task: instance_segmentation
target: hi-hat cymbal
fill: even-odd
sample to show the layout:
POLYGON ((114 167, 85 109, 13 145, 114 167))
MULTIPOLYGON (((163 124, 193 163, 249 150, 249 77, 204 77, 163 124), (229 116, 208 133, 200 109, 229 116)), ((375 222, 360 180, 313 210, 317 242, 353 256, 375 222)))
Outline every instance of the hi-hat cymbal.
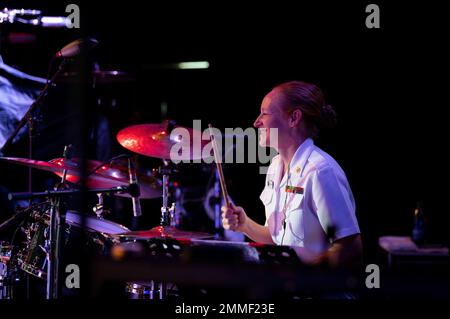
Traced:
POLYGON ((148 230, 133 231, 119 234, 116 235, 122 238, 175 238, 198 239, 207 239, 215 236, 207 233, 180 230, 170 226, 158 226, 148 230))
MULTIPOLYGON (((116 164, 104 164, 103 166, 101 161, 87 160, 86 165, 87 172, 90 173, 86 178, 86 187, 90 189, 101 188, 111 188, 129 184, 128 175, 128 168, 119 162, 116 164)), ((59 176, 63 175, 64 170, 67 170, 66 180, 77 185, 81 178, 81 160, 76 158, 69 160, 62 158, 57 158, 47 162, 23 158, 1 157, 0 159, 5 161, 38 169, 52 172, 59 176)), ((155 177, 141 173, 137 173, 137 178, 139 182, 140 190, 140 198, 144 199, 161 197, 162 193, 161 183, 155 177)), ((116 194, 119 196, 126 197, 130 197, 130 194, 116 194)))
POLYGON ((209 140, 202 140, 202 132, 189 128, 179 126, 175 126, 172 133, 168 133, 167 124, 141 124, 128 127, 121 130, 117 135, 118 142, 124 147, 133 152, 143 155, 162 159, 181 160, 196 160, 208 158, 213 154, 202 154, 204 148, 209 142, 209 140))

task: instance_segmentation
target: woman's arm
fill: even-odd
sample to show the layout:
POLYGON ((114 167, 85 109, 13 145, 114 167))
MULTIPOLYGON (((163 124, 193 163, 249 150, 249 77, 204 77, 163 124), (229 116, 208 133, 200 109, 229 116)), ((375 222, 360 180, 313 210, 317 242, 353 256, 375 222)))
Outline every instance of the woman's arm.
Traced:
POLYGON ((249 218, 242 207, 236 206, 231 204, 230 207, 222 207, 222 219, 223 225, 225 229, 229 229, 233 231, 237 231, 242 232, 247 236, 254 241, 265 244, 274 244, 268 227, 259 224, 249 218))

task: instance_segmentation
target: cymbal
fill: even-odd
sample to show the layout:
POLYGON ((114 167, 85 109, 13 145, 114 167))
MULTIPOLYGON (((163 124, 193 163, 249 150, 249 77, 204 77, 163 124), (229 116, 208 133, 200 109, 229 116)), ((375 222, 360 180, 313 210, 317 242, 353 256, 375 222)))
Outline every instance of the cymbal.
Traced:
POLYGON ((52 172, 56 173, 58 172, 63 173, 64 169, 66 169, 68 175, 78 174, 79 176, 80 172, 78 167, 74 165, 69 166, 67 165, 61 165, 63 164, 58 165, 54 163, 37 160, 29 159, 25 158, 7 157, 0 157, 0 161, 1 160, 21 165, 38 169, 52 172))
MULTIPOLYGON (((86 181, 86 187, 91 188, 111 188, 129 184, 128 171, 128 167, 121 161, 116 161, 112 164, 104 164, 102 161, 90 160, 87 163, 87 168, 88 172, 92 172, 95 168, 95 172, 87 176, 86 181)), ((156 198, 162 196, 162 185, 159 180, 151 175, 147 175, 141 172, 137 172, 137 177, 140 188, 140 198, 145 199, 156 198)), ((80 165, 80 159, 65 160, 62 158, 56 158, 48 162, 61 166, 66 166, 70 167, 74 165, 80 165)), ((80 182, 80 175, 78 171, 77 174, 67 174, 66 179, 70 182, 77 184, 80 182)), ((130 194, 123 193, 125 194, 116 194, 117 196, 126 197, 130 197, 130 194)), ((62 177, 63 172, 57 171, 56 174, 62 177)))
MULTIPOLYGON (((119 162, 114 164, 104 164, 103 166, 101 161, 91 160, 86 160, 87 172, 92 172, 95 168, 95 171, 86 177, 86 187, 90 189, 101 188, 111 188, 129 184, 128 175, 128 168, 119 162)), ((47 162, 23 158, 1 157, 0 159, 5 161, 38 169, 52 172, 61 177, 65 169, 67 171, 66 180, 77 185, 80 181, 81 175, 81 160, 77 158, 66 160, 63 158, 57 158, 47 162)), ((138 172, 137 177, 140 188, 140 198, 145 199, 161 197, 162 193, 161 183, 155 177, 138 172)), ((130 197, 130 194, 117 194, 117 196, 130 197)))
MULTIPOLYGON (((96 70, 85 74, 88 78, 93 80, 97 84, 110 84, 119 83, 132 82, 136 79, 128 73, 123 71, 115 70, 96 70)), ((55 81, 55 82, 66 83, 71 83, 76 82, 81 80, 80 73, 76 72, 64 72, 59 75, 55 81)))
POLYGON ((124 147, 133 152, 143 155, 162 159, 193 160, 197 160, 207 158, 213 156, 212 154, 202 154, 202 151, 209 142, 209 140, 202 140, 202 132, 189 128, 179 126, 175 126, 173 130, 180 129, 181 134, 177 135, 168 133, 167 124, 141 124, 128 127, 121 130, 117 135, 118 142, 124 147))
POLYGON ((115 235, 124 238, 175 238, 198 239, 205 239, 214 237, 215 236, 207 233, 180 230, 170 226, 158 226, 148 230, 132 231, 124 233, 119 234, 115 235))

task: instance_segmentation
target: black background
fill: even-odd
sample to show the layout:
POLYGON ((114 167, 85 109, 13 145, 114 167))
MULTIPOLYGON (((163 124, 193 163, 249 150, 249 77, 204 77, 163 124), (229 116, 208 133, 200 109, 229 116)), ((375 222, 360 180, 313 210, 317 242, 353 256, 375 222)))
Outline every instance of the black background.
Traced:
MULTIPOLYGON (((232 127, 250 128, 258 113, 261 100, 272 87, 284 81, 299 80, 315 83, 323 89, 328 103, 334 105, 339 117, 337 129, 322 132, 316 143, 340 163, 347 175, 357 203, 357 211, 368 259, 374 258, 377 248, 377 238, 382 235, 409 235, 412 229, 413 211, 417 201, 422 199, 429 224, 429 236, 431 241, 448 243, 446 219, 448 208, 441 205, 440 189, 446 189, 444 175, 446 171, 445 148, 440 122, 445 114, 445 100, 440 96, 444 37, 441 33, 443 21, 438 14, 444 10, 438 2, 398 2, 376 1, 381 10, 381 29, 369 29, 365 27, 367 1, 303 1, 255 3, 244 4, 230 1, 185 3, 151 1, 101 2, 71 2, 80 4, 82 30, 60 30, 33 28, 19 25, 2 25, 0 53, 6 63, 34 75, 45 77, 50 59, 56 51, 82 34, 96 38, 100 44, 88 57, 106 70, 123 70, 133 75, 137 81, 101 88, 103 95, 116 97, 119 103, 113 108, 104 107, 99 110, 110 119, 112 137, 122 128, 136 123, 158 123, 164 119, 160 107, 162 101, 168 104, 168 116, 182 125, 192 126, 192 119, 201 119, 205 128, 208 122, 219 128, 232 127), (209 60, 209 70, 163 70, 152 67, 163 63, 209 60), (16 31, 35 35, 34 43, 12 44, 8 37, 16 31)), ((231 196, 256 220, 264 222, 264 211, 258 197, 263 187, 264 176, 258 174, 259 164, 235 164, 225 166, 231 196)), ((64 15, 66 3, 32 4, 14 1, 8 7, 26 7, 40 9, 49 15, 64 15)), ((185 168, 185 186, 205 184, 209 176, 197 165, 185 168)), ((156 200, 145 201, 146 214, 158 218, 160 202, 156 200)), ((56 148, 37 158, 44 160, 62 156, 56 148)), ((16 190, 26 187, 26 178, 22 183, 16 179, 10 188, 16 190)), ((141 161, 150 168, 158 165, 156 161, 140 157, 141 161)), ((124 150, 114 141, 112 153, 119 154, 124 150)), ((25 155, 17 150, 9 156, 25 155)), ((5 172, 11 168, 2 164, 1 169, 5 172)))

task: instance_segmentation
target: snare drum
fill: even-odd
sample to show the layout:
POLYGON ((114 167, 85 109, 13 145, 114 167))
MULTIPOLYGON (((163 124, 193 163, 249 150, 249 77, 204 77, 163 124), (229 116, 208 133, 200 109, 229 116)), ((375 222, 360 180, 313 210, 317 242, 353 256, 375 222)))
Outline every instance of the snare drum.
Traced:
MULTIPOLYGON (((84 235, 82 231, 82 216, 77 212, 69 210, 66 214, 66 220, 64 230, 62 247, 62 265, 79 262, 83 254, 96 255, 98 256, 108 252, 115 240, 111 235, 117 234, 129 231, 126 227, 108 220, 91 217, 85 217, 86 226, 84 235)), ((49 239, 50 226, 49 225, 49 214, 46 212, 27 227, 27 242, 24 249, 19 253, 18 264, 22 270, 38 278, 46 279, 47 262, 46 243, 49 239)))

